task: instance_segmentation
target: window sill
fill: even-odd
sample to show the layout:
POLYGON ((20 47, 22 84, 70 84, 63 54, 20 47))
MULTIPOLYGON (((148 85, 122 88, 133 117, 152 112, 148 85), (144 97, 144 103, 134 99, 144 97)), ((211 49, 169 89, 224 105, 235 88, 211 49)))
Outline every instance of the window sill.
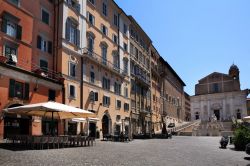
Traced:
POLYGON ((109 105, 103 105, 103 107, 109 108, 109 105))

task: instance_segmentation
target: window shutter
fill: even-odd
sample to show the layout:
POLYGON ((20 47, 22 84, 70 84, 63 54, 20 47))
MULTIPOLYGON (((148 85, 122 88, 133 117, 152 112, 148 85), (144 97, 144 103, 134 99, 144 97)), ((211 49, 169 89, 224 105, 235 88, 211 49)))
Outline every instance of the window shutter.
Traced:
POLYGON ((110 105, 110 97, 107 97, 108 101, 108 105, 110 105))
POLYGON ((21 40, 22 36, 22 27, 19 25, 17 25, 17 33, 16 38, 19 40, 21 40))
POLYGON ((110 80, 108 78, 107 83, 107 87, 109 91, 110 89, 110 80))
POLYGON ((80 11, 80 6, 79 2, 76 6, 76 9, 79 13, 80 11))
POLYGON ((7 31, 7 20, 6 19, 2 19, 2 21, 1 28, 2 32, 6 33, 7 31))
POLYGON ((98 101, 98 92, 95 92, 95 96, 94 94, 95 98, 95 101, 98 101))
POLYGON ((41 49, 41 36, 38 35, 37 38, 37 48, 40 49, 41 49))
POLYGON ((24 100, 29 100, 29 84, 27 83, 25 83, 25 89, 24 96, 24 100))
POLYGON ((52 42, 50 41, 48 41, 48 53, 52 54, 52 42))
POLYGON ((76 29, 76 44, 79 48, 80 46, 80 30, 76 29))
POLYGON ((67 19, 66 24, 66 32, 65 30, 66 34, 65 38, 66 36, 66 40, 68 40, 69 42, 70 38, 70 21, 71 20, 67 19))
POLYGON ((103 96, 103 105, 107 104, 105 102, 105 96, 103 96))
POLYGON ((10 78, 9 92, 9 97, 11 98, 15 97, 15 80, 11 79, 10 78))

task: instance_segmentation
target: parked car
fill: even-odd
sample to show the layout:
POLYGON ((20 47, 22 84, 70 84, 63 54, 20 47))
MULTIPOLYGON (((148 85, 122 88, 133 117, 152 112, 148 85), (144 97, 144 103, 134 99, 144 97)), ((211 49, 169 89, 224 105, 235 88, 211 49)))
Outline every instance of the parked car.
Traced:
POLYGON ((169 123, 168 128, 172 128, 175 127, 175 123, 169 123))

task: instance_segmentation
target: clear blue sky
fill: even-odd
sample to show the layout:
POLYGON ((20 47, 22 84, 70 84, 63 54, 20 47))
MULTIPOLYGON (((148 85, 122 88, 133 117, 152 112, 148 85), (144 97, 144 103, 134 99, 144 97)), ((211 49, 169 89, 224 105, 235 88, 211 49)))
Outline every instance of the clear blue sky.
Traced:
POLYGON ((224 73, 228 73, 229 68, 233 62, 240 68, 241 89, 250 88, 250 0, 115 0, 120 7, 129 15, 132 15, 150 37, 154 45, 162 56, 174 69, 186 84, 185 91, 191 95, 194 95, 194 88, 199 79, 215 71, 224 73))

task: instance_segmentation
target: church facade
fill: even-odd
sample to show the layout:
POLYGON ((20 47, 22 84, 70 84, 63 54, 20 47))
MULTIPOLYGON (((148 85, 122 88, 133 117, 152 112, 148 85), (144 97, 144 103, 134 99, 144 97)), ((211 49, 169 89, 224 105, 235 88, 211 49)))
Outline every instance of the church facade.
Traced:
POLYGON ((195 95, 191 97, 191 118, 192 120, 211 121, 215 116, 217 121, 230 121, 233 119, 241 119, 245 116, 247 116, 246 99, 248 94, 248 90, 241 90, 240 85, 239 73, 239 69, 236 65, 232 65, 229 70, 229 74, 225 74, 216 72, 212 73, 205 77, 200 80, 198 84, 196 84, 195 89, 195 95))

